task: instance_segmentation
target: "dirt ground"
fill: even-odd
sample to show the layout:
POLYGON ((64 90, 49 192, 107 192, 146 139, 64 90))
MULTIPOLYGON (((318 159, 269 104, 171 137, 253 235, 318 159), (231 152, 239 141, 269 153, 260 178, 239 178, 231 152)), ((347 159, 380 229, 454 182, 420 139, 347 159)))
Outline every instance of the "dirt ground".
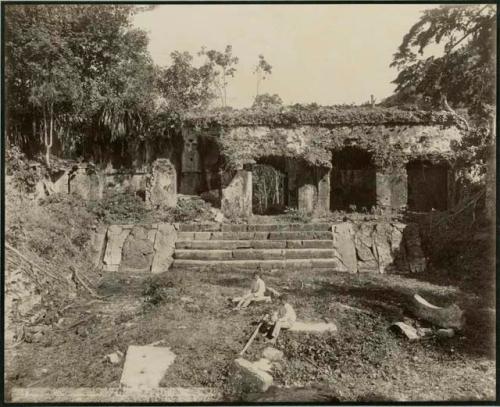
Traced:
MULTIPOLYGON (((285 332, 275 345, 285 352, 285 360, 273 369, 274 385, 298 387, 320 385, 329 390, 332 398, 342 401, 376 401, 385 400, 408 401, 495 400, 495 366, 494 311, 489 314, 484 310, 495 306, 480 298, 461 292, 457 287, 436 285, 427 281, 425 274, 416 279, 393 275, 349 274, 313 271, 277 271, 264 274, 266 283, 277 290, 288 294, 300 320, 335 322, 339 333, 310 334, 285 332), (418 293, 431 302, 444 306, 456 301, 466 310, 467 323, 463 331, 453 338, 441 339, 434 336, 413 343, 389 330, 391 322, 404 321, 418 327, 430 326, 413 319, 406 307, 413 293, 418 293)), ((123 364, 113 365, 103 361, 104 355, 120 350, 125 353, 129 345, 145 345, 161 340, 178 356, 161 382, 164 387, 210 387, 222 390, 230 401, 238 398, 227 386, 227 375, 231 364, 250 336, 258 319, 272 308, 272 304, 258 304, 241 311, 233 311, 228 298, 238 295, 249 284, 250 274, 239 272, 220 272, 174 271, 153 279, 142 274, 107 274, 99 286, 99 293, 107 297, 105 301, 81 300, 68 309, 58 331, 46 332, 37 342, 20 344, 12 349, 7 349, 7 386, 34 387, 118 387, 123 364)), ((268 343, 259 336, 244 357, 250 360, 257 360, 268 343)), ((278 401, 293 401, 293 392, 286 392, 278 401)))

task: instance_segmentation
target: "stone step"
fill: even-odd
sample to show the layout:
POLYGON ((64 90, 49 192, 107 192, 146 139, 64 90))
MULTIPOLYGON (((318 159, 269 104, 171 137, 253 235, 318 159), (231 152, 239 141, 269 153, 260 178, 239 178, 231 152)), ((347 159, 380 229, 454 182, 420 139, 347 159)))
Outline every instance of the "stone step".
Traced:
POLYGON ((256 270, 258 269, 267 270, 273 270, 332 269, 332 271, 345 271, 345 268, 339 259, 335 258, 328 259, 301 259, 279 260, 195 260, 175 259, 171 268, 178 270, 182 270, 223 271, 256 270))
POLYGON ((299 249, 301 248, 332 249, 332 240, 321 240, 316 240, 187 240, 177 241, 175 245, 176 249, 214 250, 225 250, 248 249, 299 249))
POLYGON ((258 231, 256 232, 179 232, 177 237, 179 241, 192 240, 332 240, 332 231, 276 231, 266 232, 258 231))
POLYGON ((336 257, 336 252, 332 249, 247 249, 225 250, 189 250, 177 249, 174 254, 174 259, 195 260, 274 260, 303 259, 330 259, 336 257))
POLYGON ((308 223, 274 224, 225 224, 215 223, 207 224, 187 223, 179 224, 179 231, 182 232, 260 232, 283 231, 331 231, 332 223, 308 223))

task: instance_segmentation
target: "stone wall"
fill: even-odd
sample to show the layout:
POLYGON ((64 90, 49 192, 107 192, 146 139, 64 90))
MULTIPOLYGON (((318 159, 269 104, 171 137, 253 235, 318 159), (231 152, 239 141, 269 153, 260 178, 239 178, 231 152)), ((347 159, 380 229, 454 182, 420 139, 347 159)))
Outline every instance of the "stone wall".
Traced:
POLYGON ((122 272, 126 271, 152 273, 160 273, 168 270, 173 260, 173 254, 177 237, 178 225, 159 223, 161 224, 141 225, 112 225, 108 227, 103 245, 104 255, 102 259, 103 270, 110 272, 122 272))
POLYGON ((332 225, 333 241, 333 246, 346 271, 353 273, 373 272, 378 273, 404 272, 411 273, 425 271, 426 261, 421 247, 420 238, 417 225, 411 224, 407 225, 397 222, 364 222, 360 223, 343 222, 332 225))

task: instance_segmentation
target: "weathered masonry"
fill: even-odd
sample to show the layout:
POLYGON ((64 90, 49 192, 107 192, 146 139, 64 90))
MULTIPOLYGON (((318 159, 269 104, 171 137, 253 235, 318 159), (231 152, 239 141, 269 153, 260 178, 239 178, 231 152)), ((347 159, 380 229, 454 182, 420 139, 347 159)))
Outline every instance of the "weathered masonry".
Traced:
POLYGON ((281 208, 288 207, 319 215, 336 210, 368 211, 375 207, 396 211, 406 208, 413 211, 447 210, 453 206, 454 173, 452 164, 453 148, 461 140, 462 134, 451 113, 445 112, 428 112, 375 108, 333 109, 329 108, 298 113, 261 113, 249 111, 235 111, 207 117, 195 117, 186 123, 182 133, 184 144, 179 185, 180 192, 201 195, 220 206, 226 216, 248 216, 258 211, 257 205, 262 206, 255 195, 257 188, 261 194, 262 182, 267 182, 263 189, 274 188, 271 200, 281 208))

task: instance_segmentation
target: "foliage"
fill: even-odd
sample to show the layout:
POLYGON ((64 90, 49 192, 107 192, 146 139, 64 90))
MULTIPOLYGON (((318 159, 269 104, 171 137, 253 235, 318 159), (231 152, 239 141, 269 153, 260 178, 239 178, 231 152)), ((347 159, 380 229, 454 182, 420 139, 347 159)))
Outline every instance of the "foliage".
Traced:
POLYGON ((162 221, 171 223, 180 222, 186 222, 209 221, 213 220, 214 214, 212 213, 210 204, 201 199, 179 199, 177 206, 173 208, 163 208, 160 214, 158 214, 158 218, 162 221))
POLYGON ((268 92, 263 94, 258 94, 255 98, 251 109, 260 109, 264 110, 269 109, 279 109, 283 106, 283 102, 279 95, 277 94, 270 95, 268 92))
POLYGON ((144 301, 146 305, 154 306, 158 305, 167 301, 169 297, 169 292, 173 285, 171 282, 166 282, 160 277, 156 276, 152 276, 144 280, 142 284, 142 294, 144 301))
POLYGON ((190 53, 175 51, 171 54, 172 64, 168 67, 161 70, 158 79, 158 83, 162 96, 166 100, 168 109, 178 112, 182 112, 187 110, 206 109, 215 96, 212 86, 213 77, 214 73, 211 65, 205 64, 198 68, 192 66, 193 57, 190 53))
POLYGON ((257 64, 254 69, 254 73, 257 77, 256 88, 256 100, 259 95, 259 89, 260 83, 266 79, 272 72, 272 67, 265 59, 263 55, 259 55, 259 59, 257 64))
POLYGON ((103 199, 98 201, 90 201, 88 204, 89 211, 95 215, 102 223, 110 224, 146 223, 151 220, 151 213, 145 206, 143 201, 137 196, 130 193, 116 193, 115 192, 105 195, 103 199))
POLYGON ((252 195, 253 213, 258 214, 270 214, 279 213, 283 211, 285 204, 285 174, 282 172, 269 165, 261 165, 257 164, 252 171, 252 183, 253 181, 252 195))
POLYGON ((311 222, 313 216, 309 213, 295 208, 288 208, 285 210, 285 214, 282 218, 284 223, 307 223, 311 222))
POLYGON ((201 128, 218 127, 249 126, 256 126, 291 127, 301 125, 333 126, 342 125, 370 125, 385 124, 402 125, 433 124, 450 125, 455 123, 455 117, 448 112, 440 111, 405 110, 396 108, 348 106, 346 105, 336 106, 298 105, 285 106, 278 110, 237 109, 187 114, 185 118, 185 124, 201 128))
POLYGON ((147 49, 147 38, 145 32, 132 28, 129 20, 136 10, 134 6, 120 5, 54 5, 12 4, 5 7, 6 17, 5 37, 7 104, 8 121, 6 136, 32 154, 45 145, 47 165, 51 148, 57 146, 59 152, 64 152, 68 145, 74 150, 82 147, 71 144, 76 139, 88 145, 104 140, 108 141, 142 132, 147 125, 147 117, 153 108, 154 98, 154 70, 147 49))
POLYGON ((477 4, 479 5, 445 5, 425 11, 418 22, 412 26, 404 37, 391 65, 398 68, 400 72, 394 82, 397 86, 396 92, 408 92, 420 96, 434 107, 440 107, 444 98, 455 107, 463 106, 477 110, 483 110, 485 105, 493 105, 495 101, 495 83, 496 61, 495 53, 496 9, 494 5, 477 4), (433 42, 444 46, 443 56, 432 56, 422 58, 425 49, 433 42))
POLYGON ((234 77, 236 70, 235 65, 238 63, 239 59, 232 54, 232 45, 227 45, 223 53, 216 50, 207 50, 203 47, 199 54, 207 57, 205 69, 211 73, 212 83, 219 95, 221 102, 221 107, 227 107, 227 87, 229 78, 234 77))

